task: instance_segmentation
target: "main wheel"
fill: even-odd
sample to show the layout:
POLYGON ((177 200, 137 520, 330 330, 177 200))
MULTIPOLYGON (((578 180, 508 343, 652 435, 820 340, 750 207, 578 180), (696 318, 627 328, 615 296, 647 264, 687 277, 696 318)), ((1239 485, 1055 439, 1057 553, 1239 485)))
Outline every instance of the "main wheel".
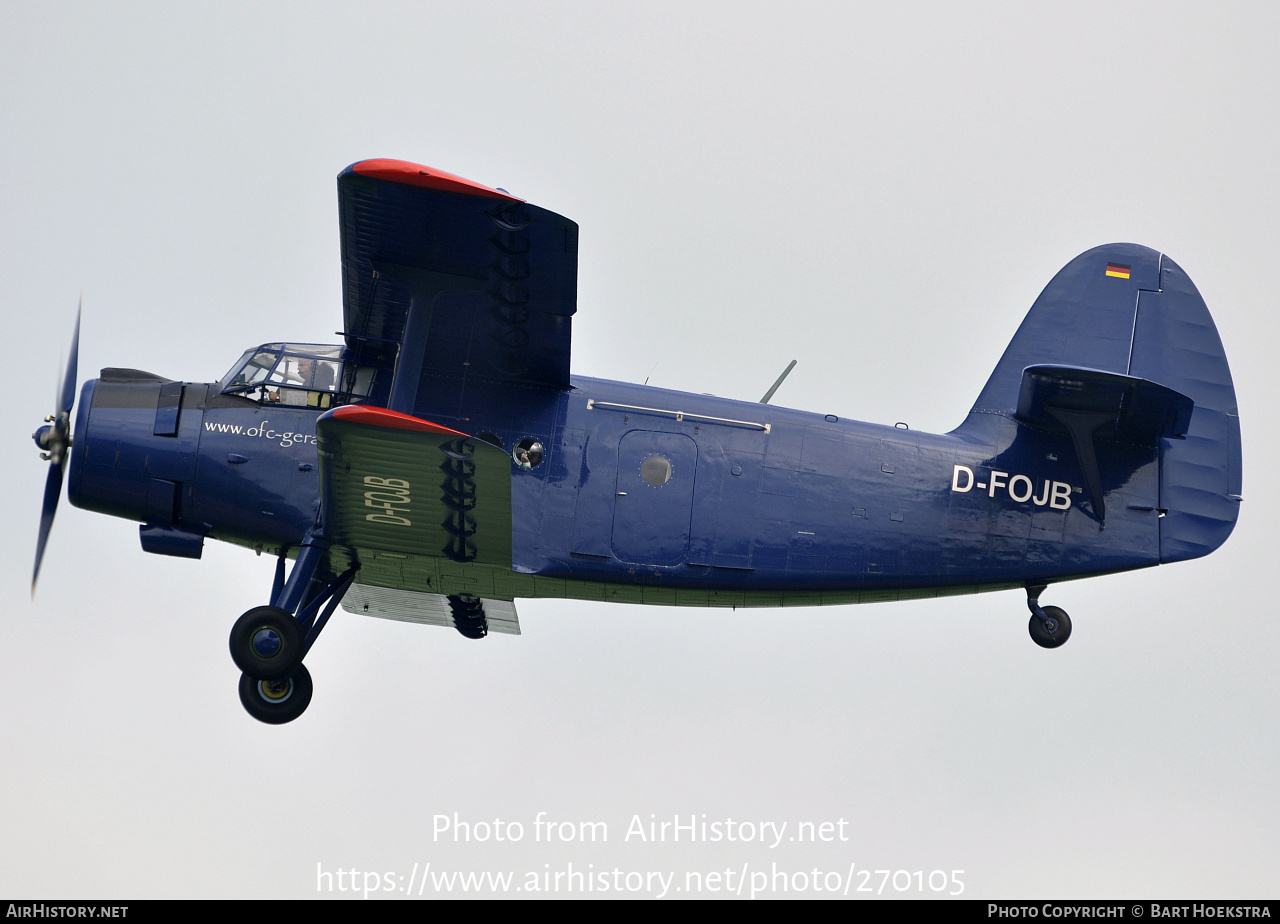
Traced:
POLYGON ((1029 633, 1034 642, 1041 647, 1050 649, 1058 647, 1065 643, 1070 637, 1072 629, 1072 623, 1066 611, 1056 606, 1046 606, 1042 608, 1049 620, 1049 625, 1035 615, 1031 616, 1028 627, 1029 633))
POLYGON ((305 711, 311 700, 313 692, 312 680, 305 665, 299 664, 292 675, 281 680, 258 680, 246 673, 242 674, 239 684, 239 694, 242 704, 249 715, 261 722, 269 724, 284 724, 297 718, 305 711))
POLYGON ((463 636, 470 639, 482 639, 488 635, 488 625, 481 599, 472 595, 456 595, 448 597, 455 629, 463 636))
POLYGON ((232 659, 244 673, 261 680, 277 680, 290 676, 301 663, 304 653, 302 631, 297 621, 287 610, 272 606, 260 606, 247 611, 235 623, 230 634, 229 642, 232 659))

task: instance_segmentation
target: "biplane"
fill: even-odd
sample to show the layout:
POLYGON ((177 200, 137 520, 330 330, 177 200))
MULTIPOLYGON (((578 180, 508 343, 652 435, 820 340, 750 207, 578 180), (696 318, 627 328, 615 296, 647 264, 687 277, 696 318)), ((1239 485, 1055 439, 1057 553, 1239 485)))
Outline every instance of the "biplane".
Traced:
POLYGON ((79 319, 58 409, 33 436, 49 463, 32 591, 65 477, 73 505, 138 522, 143 551, 199 559, 206 539, 232 543, 278 558, 268 602, 239 616, 229 638, 243 706, 263 723, 291 722, 307 708, 313 689, 304 658, 335 610, 454 628, 469 639, 520 631, 514 600, 543 597, 709 607, 853 604, 1012 589, 1026 590, 1031 638, 1046 649, 1062 645, 1072 631, 1066 612, 1039 599, 1056 582, 1197 558, 1221 546, 1235 526, 1241 497, 1241 449, 1236 397, 1222 343, 1202 298, 1182 268, 1156 250, 1132 244, 1098 246, 1067 263, 1036 300, 965 419, 952 432, 938 435, 789 409, 761 401, 733 400, 570 374, 571 328, 576 306, 578 225, 501 190, 400 160, 366 160, 338 175, 344 325, 339 344, 269 343, 248 349, 216 383, 186 382, 135 369, 105 368, 76 393, 79 319))

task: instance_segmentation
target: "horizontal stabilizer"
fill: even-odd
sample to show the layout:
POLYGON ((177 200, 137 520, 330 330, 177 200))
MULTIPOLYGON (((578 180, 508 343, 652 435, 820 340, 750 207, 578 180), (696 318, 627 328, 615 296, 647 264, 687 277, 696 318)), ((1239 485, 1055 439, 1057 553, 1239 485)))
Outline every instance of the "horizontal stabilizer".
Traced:
POLYGON ((1162 438, 1183 438, 1187 433, 1194 405, 1190 398, 1162 385, 1134 377, 1087 368, 1061 365, 1035 365, 1024 368, 1015 417, 1021 422, 1035 426, 1065 430, 1069 433, 1084 479, 1094 514, 1100 524, 1105 522, 1105 504, 1095 440, 1114 440, 1153 446, 1162 438))
POLYGON ((1057 365, 1036 365, 1024 368, 1016 413, 1017 419, 1028 424, 1056 429, 1066 426, 1063 412, 1075 419, 1087 418, 1095 422, 1096 430, 1113 423, 1114 427, 1094 433, 1096 437, 1153 445, 1161 438, 1183 438, 1187 433, 1194 405, 1190 398, 1172 389, 1140 378, 1081 367, 1057 365))

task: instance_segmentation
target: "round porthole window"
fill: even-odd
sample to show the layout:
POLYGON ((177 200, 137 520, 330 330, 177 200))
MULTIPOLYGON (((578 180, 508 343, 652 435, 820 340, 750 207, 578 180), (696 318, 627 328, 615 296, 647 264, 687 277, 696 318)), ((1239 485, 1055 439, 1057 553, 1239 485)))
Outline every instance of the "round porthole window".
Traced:
POLYGON ((540 464, 544 456, 544 447, 540 442, 531 438, 524 438, 517 442, 512 452, 513 459, 520 468, 528 470, 533 468, 540 464))
POLYGON ((672 473, 672 467, 670 461, 663 457, 655 454, 648 457, 641 463, 640 472, 642 480, 647 484, 653 486, 662 486, 670 480, 672 473))

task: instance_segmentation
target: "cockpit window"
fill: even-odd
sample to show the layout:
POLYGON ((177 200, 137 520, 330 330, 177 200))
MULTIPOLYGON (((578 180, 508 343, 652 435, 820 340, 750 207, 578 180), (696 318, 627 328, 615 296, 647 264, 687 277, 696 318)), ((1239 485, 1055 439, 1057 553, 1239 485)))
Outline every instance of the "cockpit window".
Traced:
POLYGON ((270 343, 245 353, 224 379, 222 391, 262 403, 325 409, 342 404, 357 403, 368 396, 373 382, 373 369, 342 362, 342 346, 270 343))
POLYGON ((278 354, 261 352, 252 356, 250 360, 244 367, 232 384, 245 385, 251 385, 259 383, 267 378, 278 359, 278 354))

